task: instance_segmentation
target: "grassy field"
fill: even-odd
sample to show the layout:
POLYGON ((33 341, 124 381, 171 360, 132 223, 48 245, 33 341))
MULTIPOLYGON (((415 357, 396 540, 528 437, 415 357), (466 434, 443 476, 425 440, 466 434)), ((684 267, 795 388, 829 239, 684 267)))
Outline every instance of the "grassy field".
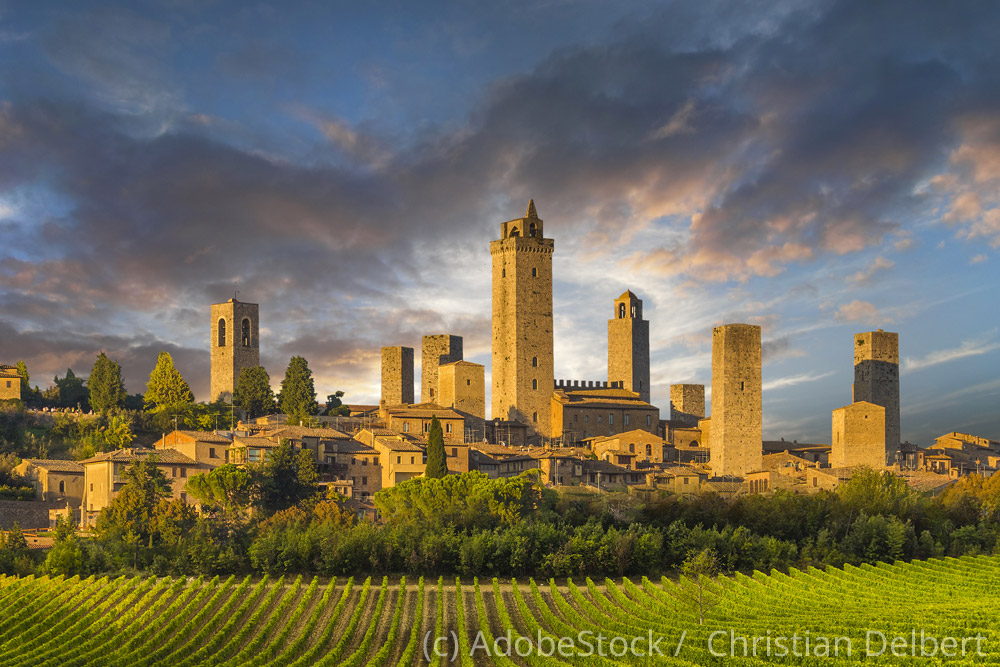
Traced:
POLYGON ((698 625, 698 586, 691 580, 550 581, 346 579, 325 583, 313 578, 250 579, 124 578, 0 578, 0 666, 161 665, 165 666, 400 665, 442 664, 482 665, 755 664, 1000 664, 998 609, 1000 558, 982 556, 887 565, 733 576, 703 583, 705 624, 698 625))

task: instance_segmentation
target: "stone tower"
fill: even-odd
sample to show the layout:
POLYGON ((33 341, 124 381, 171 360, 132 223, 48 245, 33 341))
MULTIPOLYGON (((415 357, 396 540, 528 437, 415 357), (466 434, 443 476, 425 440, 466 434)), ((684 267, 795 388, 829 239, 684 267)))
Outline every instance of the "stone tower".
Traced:
POLYGON ((399 346, 381 347, 382 356, 381 381, 381 401, 388 407, 414 403, 414 348, 399 346))
POLYGON ((642 302, 632 291, 627 291, 614 301, 614 319, 608 320, 608 382, 621 382, 624 389, 638 393, 643 401, 650 402, 650 375, 649 322, 642 317, 642 302))
POLYGON ((484 423, 485 419, 485 369, 483 365, 462 360, 441 365, 439 369, 439 388, 440 397, 436 400, 441 406, 454 409, 465 417, 465 427, 473 438, 480 439, 485 437, 484 423))
POLYGON ((463 339, 458 336, 443 334, 423 336, 422 341, 422 351, 421 402, 440 402, 439 375, 438 369, 441 365, 463 360, 463 339))
POLYGON ((670 387, 670 420, 682 423, 691 428, 697 428, 699 420, 705 419, 705 386, 700 384, 677 384, 670 387))
POLYGON ((240 302, 233 298, 224 303, 212 304, 211 312, 211 401, 220 400, 231 402, 239 374, 242 369, 260 365, 259 346, 259 304, 240 302))
POLYGON ((880 329, 874 332, 859 333, 854 336, 854 369, 853 402, 865 401, 885 407, 885 443, 888 455, 893 463, 900 444, 900 399, 898 334, 887 332, 880 329))
POLYGON ((829 458, 830 465, 836 468, 845 467, 866 466, 881 469, 886 466, 889 456, 885 438, 885 408, 870 402, 860 401, 832 411, 831 450, 829 458))
POLYGON ((502 223, 500 239, 491 242, 492 270, 492 417, 523 422, 529 426, 529 430, 546 437, 550 436, 551 402, 554 389, 552 267, 553 240, 543 237, 543 221, 539 219, 532 199, 528 205, 525 217, 502 223))
POLYGON ((710 449, 711 465, 715 476, 743 477, 750 472, 759 471, 762 466, 762 385, 761 362, 761 326, 746 324, 730 324, 713 328, 710 449))

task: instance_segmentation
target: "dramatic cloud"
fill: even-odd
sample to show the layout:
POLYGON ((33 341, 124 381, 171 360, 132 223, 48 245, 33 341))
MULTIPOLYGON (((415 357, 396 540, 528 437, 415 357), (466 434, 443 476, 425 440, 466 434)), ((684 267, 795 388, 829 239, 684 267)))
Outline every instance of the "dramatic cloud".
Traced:
POLYGON ((911 372, 969 357, 983 355, 1000 349, 1000 341, 996 340, 998 330, 993 330, 985 336, 964 341, 957 347, 935 351, 919 358, 903 358, 902 369, 904 373, 911 372))

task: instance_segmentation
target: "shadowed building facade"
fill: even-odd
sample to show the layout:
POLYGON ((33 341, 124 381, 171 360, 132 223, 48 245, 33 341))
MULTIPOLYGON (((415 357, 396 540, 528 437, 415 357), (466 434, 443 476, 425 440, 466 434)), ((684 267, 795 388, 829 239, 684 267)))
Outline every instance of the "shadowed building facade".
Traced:
POLYGON ((211 401, 220 400, 231 402, 240 371, 245 368, 260 366, 259 343, 259 304, 239 302, 234 298, 224 303, 211 305, 211 401))
POLYGON ((676 384, 670 386, 670 420, 687 426, 691 428, 698 428, 698 421, 705 418, 705 386, 700 384, 676 384))
POLYGON ((459 336, 442 334, 440 335, 427 335, 422 337, 421 384, 421 402, 440 402, 439 369, 441 365, 463 360, 463 339, 459 336))
POLYGON ((547 437, 551 435, 551 401, 554 385, 552 267, 553 240, 543 237, 543 221, 538 217, 533 200, 528 205, 525 217, 501 223, 501 238, 491 242, 492 270, 492 418, 526 423, 534 433, 547 437))
POLYGON ((614 301, 614 318, 608 321, 608 383, 620 382, 624 389, 637 393, 644 402, 650 403, 650 375, 649 322, 643 318, 642 302, 632 291, 627 291, 614 301))
POLYGON ((744 477, 749 473, 761 470, 762 462, 762 386, 761 363, 761 326, 746 324, 729 324, 713 328, 711 418, 710 439, 711 465, 715 476, 744 477))
POLYGON ((854 335, 854 369, 853 402, 865 401, 882 406, 885 410, 885 445, 890 463, 894 461, 899 448, 901 435, 900 426, 900 395, 898 334, 879 330, 872 332, 859 333, 854 335))

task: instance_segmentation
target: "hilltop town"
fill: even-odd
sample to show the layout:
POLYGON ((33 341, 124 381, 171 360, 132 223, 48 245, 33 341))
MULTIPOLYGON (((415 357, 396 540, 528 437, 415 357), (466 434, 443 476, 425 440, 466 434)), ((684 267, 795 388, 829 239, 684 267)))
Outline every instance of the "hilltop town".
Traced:
MULTIPOLYGON (((389 344, 381 349, 381 399, 378 405, 342 405, 335 415, 247 415, 226 429, 173 428, 149 446, 97 452, 80 461, 26 457, 14 470, 49 509, 48 523, 63 517, 88 527, 115 497, 126 465, 147 459, 169 478, 174 499, 197 504, 186 488, 187 479, 226 464, 250 466, 264 462, 283 442, 309 454, 315 464, 320 485, 342 496, 359 516, 377 517, 374 494, 424 474, 432 422, 441 424, 448 473, 480 471, 490 478, 510 478, 534 469, 545 486, 601 492, 628 492, 639 497, 716 492, 728 497, 785 490, 800 494, 834 489, 861 469, 890 470, 920 491, 938 491, 969 473, 992 475, 1000 466, 1000 441, 956 431, 942 435, 927 449, 900 440, 899 334, 880 330, 857 333, 843 348, 853 347, 854 379, 851 404, 831 407, 830 443, 762 440, 762 327, 738 322, 713 329, 710 414, 706 414, 706 387, 700 384, 671 384, 669 407, 650 404, 650 327, 640 298, 630 290, 610 300, 607 327, 607 377, 597 380, 554 378, 552 239, 544 236, 544 224, 531 200, 523 217, 504 222, 489 249, 492 260, 492 407, 486 418, 485 366, 465 360, 461 333, 426 334, 421 341, 419 402, 415 390, 415 347, 389 344)), ((241 374, 260 366, 260 307, 234 298, 210 306, 211 400, 232 404, 241 374)), ((0 399, 18 401, 22 386, 16 366, 0 366, 0 399)))

